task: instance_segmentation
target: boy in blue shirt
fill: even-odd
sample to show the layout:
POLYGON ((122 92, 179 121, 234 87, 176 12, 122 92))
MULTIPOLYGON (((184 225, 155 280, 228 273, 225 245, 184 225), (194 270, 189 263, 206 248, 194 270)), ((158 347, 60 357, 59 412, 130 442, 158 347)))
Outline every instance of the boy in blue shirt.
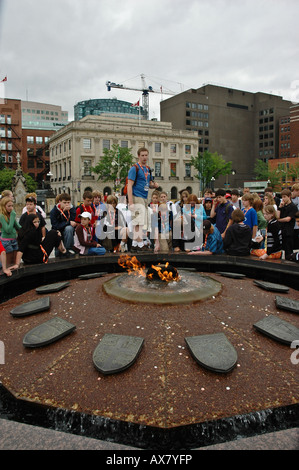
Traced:
POLYGON ((127 189, 128 201, 128 205, 132 215, 133 239, 131 250, 132 252, 141 251, 146 251, 149 249, 144 245, 143 236, 143 232, 148 230, 148 206, 147 202, 148 192, 150 188, 158 188, 160 184, 154 182, 150 168, 146 165, 148 158, 148 151, 145 147, 138 149, 138 160, 137 165, 135 165, 129 170, 128 177, 128 185, 127 189))
POLYGON ((252 194, 248 193, 245 193, 242 197, 243 208, 242 209, 243 212, 245 217, 244 220, 244 224, 250 226, 250 227, 252 231, 252 239, 256 239, 255 238, 257 234, 258 222, 256 210, 252 207, 254 199, 252 194))

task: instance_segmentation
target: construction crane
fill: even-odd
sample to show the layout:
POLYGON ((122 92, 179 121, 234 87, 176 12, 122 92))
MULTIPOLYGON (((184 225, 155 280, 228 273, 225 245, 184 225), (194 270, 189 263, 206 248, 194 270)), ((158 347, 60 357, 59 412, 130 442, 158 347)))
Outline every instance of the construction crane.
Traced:
MULTIPOLYGON (((109 81, 106 82, 107 90, 111 92, 111 88, 115 88, 120 89, 127 90, 142 91, 142 99, 143 113, 146 120, 150 119, 149 118, 149 93, 162 93, 162 87, 161 85, 159 92, 158 90, 154 90, 152 86, 146 86, 145 77, 143 74, 141 74, 142 88, 133 88, 124 86, 124 85, 109 81)), ((172 92, 167 92, 163 91, 164 94, 173 95, 177 94, 176 93, 172 92)))

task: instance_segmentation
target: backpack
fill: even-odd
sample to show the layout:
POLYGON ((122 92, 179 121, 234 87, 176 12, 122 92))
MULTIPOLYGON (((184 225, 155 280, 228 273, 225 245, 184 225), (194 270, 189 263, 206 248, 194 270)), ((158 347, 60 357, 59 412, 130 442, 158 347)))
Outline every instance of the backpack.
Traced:
MULTIPOLYGON (((126 180, 125 185, 123 189, 123 195, 127 195, 128 181, 128 177, 126 177, 126 180)), ((132 165, 136 168, 136 174, 135 178, 134 185, 136 184, 137 177, 139 169, 139 165, 137 164, 132 165)), ((146 167, 149 171, 151 177, 151 170, 147 165, 146 167)))

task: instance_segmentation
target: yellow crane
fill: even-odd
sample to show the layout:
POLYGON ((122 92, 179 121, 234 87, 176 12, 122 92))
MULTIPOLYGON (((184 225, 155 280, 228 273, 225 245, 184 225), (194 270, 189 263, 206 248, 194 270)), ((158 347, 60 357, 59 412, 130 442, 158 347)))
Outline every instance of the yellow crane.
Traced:
POLYGON ((107 89, 109 92, 113 88, 121 89, 125 90, 142 91, 142 100, 143 114, 146 120, 150 119, 149 118, 149 93, 161 93, 170 95, 174 95, 177 93, 162 90, 162 86, 161 85, 160 90, 154 90, 152 86, 146 86, 145 78, 144 74, 141 74, 142 88, 136 88, 124 86, 123 84, 118 84, 114 82, 108 81, 106 83, 107 89))

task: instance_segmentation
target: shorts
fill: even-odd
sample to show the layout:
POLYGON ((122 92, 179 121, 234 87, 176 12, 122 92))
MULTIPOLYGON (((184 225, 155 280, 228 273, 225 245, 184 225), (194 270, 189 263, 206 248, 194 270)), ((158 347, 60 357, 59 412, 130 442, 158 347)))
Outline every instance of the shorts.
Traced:
POLYGON ((148 209, 147 200, 140 197, 133 196, 134 211, 131 211, 131 215, 132 225, 135 226, 141 226, 144 230, 148 230, 148 209))
POLYGON ((1 238, 1 242, 6 252, 6 253, 10 253, 18 250, 18 246, 17 239, 5 239, 1 238))

